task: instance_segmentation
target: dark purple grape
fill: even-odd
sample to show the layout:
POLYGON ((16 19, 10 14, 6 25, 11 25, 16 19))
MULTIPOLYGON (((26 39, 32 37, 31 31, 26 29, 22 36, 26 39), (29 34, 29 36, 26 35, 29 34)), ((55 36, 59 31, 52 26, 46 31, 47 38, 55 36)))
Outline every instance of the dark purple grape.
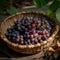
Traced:
POLYGON ((19 43, 24 44, 24 41, 23 40, 19 43))
POLYGON ((40 42, 42 43, 43 41, 41 38, 40 42))
POLYGON ((28 32, 28 29, 26 28, 23 30, 26 32, 28 32))
POLYGON ((49 22, 50 27, 53 28, 54 26, 53 22, 49 22))
POLYGON ((38 29, 42 31, 46 29, 42 26, 38 29))
POLYGON ((37 44, 38 42, 37 38, 36 40, 35 38, 34 43, 37 44))
POLYGON ((23 43, 26 45, 28 45, 28 42, 26 41, 23 43))
POLYGON ((41 37, 38 37, 38 41, 40 44, 41 37))
POLYGON ((23 35, 20 35, 20 38, 23 39, 23 35))
POLYGON ((17 39, 15 38, 17 37, 12 37, 13 40, 17 39))
POLYGON ((20 22, 18 25, 17 23, 17 27, 20 27, 21 26, 20 22))
POLYGON ((29 19, 32 20, 33 18, 34 17, 30 16, 29 19))
POLYGON ((42 20, 41 25, 44 25, 44 20, 42 20))
POLYGON ((13 31, 13 27, 12 29, 11 27, 7 29, 7 32, 11 33, 13 31))
POLYGON ((15 33, 18 37, 20 35, 19 31, 15 31, 15 33))
POLYGON ((45 41, 48 37, 45 35, 43 35, 45 39, 45 41))
POLYGON ((27 38, 30 38, 30 35, 28 33, 27 38))
POLYGON ((31 40, 29 38, 27 41, 29 45, 31 44, 31 40))
POLYGON ((20 39, 20 36, 16 36, 17 39, 20 39))
POLYGON ((16 25, 20 23, 20 21, 18 20, 13 23, 16 24, 16 25))
POLYGON ((37 19, 41 21, 41 18, 39 18, 37 19))
POLYGON ((32 30, 31 29, 31 26, 29 24, 28 29, 32 30))
POLYGON ((34 40, 36 39, 32 38, 30 40, 32 44, 34 44, 34 40))
POLYGON ((30 35, 30 39, 33 39, 35 37, 32 35, 30 35))
POLYGON ((50 35, 51 34, 47 33, 46 36, 49 37, 50 35))
POLYGON ((31 40, 31 44, 35 44, 34 41, 31 40))
POLYGON ((24 19, 21 19, 20 22, 20 24, 24 26, 24 21, 25 23, 24 19))
POLYGON ((24 33, 27 35, 30 33, 28 31, 24 33))
POLYGON ((39 31, 38 33, 39 35, 43 35, 43 31, 39 31))
POLYGON ((49 22, 46 20, 44 20, 45 24, 47 24, 49 27, 49 22))
POLYGON ((9 40, 13 38, 9 36, 8 37, 9 40))
POLYGON ((6 35, 11 36, 13 35, 10 33, 6 35))
POLYGON ((36 30, 39 30, 41 28, 37 27, 36 26, 36 30))
POLYGON ((46 39, 43 35, 41 38, 43 41, 46 40, 46 39))
POLYGON ((46 28, 47 30, 51 30, 51 29, 47 24, 46 28))
POLYGON ((11 36, 16 37, 17 35, 18 34, 12 33, 11 36))
POLYGON ((35 28, 35 24, 31 24, 31 28, 35 28))
POLYGON ((39 38, 38 42, 41 43, 40 39, 39 38))
POLYGON ((12 33, 12 30, 8 30, 9 33, 12 33))
POLYGON ((34 35, 36 32, 36 30, 32 30, 33 32, 34 35))
POLYGON ((19 31, 20 31, 23 29, 19 26, 15 28, 19 31))
POLYGON ((32 36, 34 36, 34 38, 38 36, 38 33, 36 33, 32 36))

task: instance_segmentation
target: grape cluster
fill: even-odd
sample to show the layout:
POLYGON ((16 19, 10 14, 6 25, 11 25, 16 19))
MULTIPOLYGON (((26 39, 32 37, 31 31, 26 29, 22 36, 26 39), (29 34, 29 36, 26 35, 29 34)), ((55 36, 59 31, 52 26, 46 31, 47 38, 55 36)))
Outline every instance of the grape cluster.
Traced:
POLYGON ((48 21, 47 20, 45 17, 39 17, 41 18, 35 17, 29 17, 27 16, 25 17, 20 20, 18 20, 14 22, 14 26, 13 27, 9 27, 7 30, 6 37, 11 41, 15 43, 26 45, 27 44, 35 44, 43 42, 43 41, 48 39, 50 37, 51 33, 51 31, 52 27, 50 27, 54 25, 50 22, 48 21))

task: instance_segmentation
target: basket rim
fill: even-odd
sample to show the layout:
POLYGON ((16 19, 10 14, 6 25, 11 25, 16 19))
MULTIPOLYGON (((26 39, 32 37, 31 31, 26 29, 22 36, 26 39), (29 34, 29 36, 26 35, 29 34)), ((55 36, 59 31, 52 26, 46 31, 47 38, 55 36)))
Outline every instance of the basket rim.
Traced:
MULTIPOLYGON (((23 48, 21 49, 28 48, 33 48, 39 46, 40 46, 47 43, 48 41, 53 39, 56 35, 59 30, 59 26, 57 22, 56 23, 55 30, 52 34, 47 40, 42 42, 43 43, 39 43, 32 45, 33 44, 29 45, 22 45, 14 43, 10 41, 5 37, 1 34, 0 35, 1 39, 7 43, 13 46, 23 48)), ((22 14, 23 13, 23 14, 28 13, 37 13, 41 14, 50 18, 53 18, 51 17, 50 17, 45 14, 37 12, 36 12, 21 12, 17 13, 13 15, 6 18, 5 19, 1 24, 2 27, 3 22, 4 22, 8 19, 15 16, 16 15, 22 14)), ((54 18, 52 19, 56 21, 54 18)))

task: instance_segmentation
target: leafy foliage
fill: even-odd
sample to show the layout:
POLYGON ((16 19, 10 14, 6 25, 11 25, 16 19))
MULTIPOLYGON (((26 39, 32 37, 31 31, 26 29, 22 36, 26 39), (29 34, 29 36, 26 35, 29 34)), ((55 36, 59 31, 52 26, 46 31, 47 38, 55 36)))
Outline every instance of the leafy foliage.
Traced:
POLYGON ((60 22, 60 8, 58 8, 56 12, 56 17, 59 22, 60 22))
POLYGON ((48 0, 33 0, 33 1, 37 8, 43 7, 45 5, 50 1, 48 0))
MULTIPOLYGON (((56 17, 59 22, 60 22, 60 0, 53 0, 53 2, 49 7, 47 11, 47 15, 52 15, 55 11, 56 13, 56 17), (58 10, 57 11, 57 9, 58 9, 58 10)), ((50 1, 52 0, 33 0, 35 5, 36 5, 36 7, 40 8, 44 6, 50 1)))
POLYGON ((50 15, 56 11, 58 7, 59 9, 60 5, 60 1, 56 0, 53 2, 54 3, 50 5, 47 12, 47 15, 50 15))
MULTIPOLYGON (((0 14, 3 14, 4 12, 4 8, 7 6, 8 8, 7 4, 8 6, 8 0, 1 0, 0 5, 0 14)), ((16 8, 11 6, 12 7, 10 7, 7 9, 7 13, 11 15, 16 13, 17 11, 18 13, 18 9, 16 9, 16 8)))
POLYGON ((9 15, 10 14, 11 15, 16 13, 20 11, 14 7, 11 6, 7 11, 9 15))

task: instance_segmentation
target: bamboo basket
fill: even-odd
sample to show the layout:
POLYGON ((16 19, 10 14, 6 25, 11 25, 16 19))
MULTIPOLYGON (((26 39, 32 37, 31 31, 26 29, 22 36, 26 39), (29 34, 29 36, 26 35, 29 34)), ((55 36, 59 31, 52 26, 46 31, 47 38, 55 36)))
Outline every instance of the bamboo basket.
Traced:
POLYGON ((52 17, 48 17, 47 15, 41 13, 35 12, 21 12, 17 13, 14 15, 8 17, 1 23, 1 27, 0 28, 1 32, 0 36, 5 43, 13 50, 19 53, 28 54, 35 54, 43 51, 50 47, 54 40, 59 30, 59 26, 57 21, 53 18, 52 17), (6 38, 5 33, 7 32, 7 28, 10 26, 13 26, 14 25, 14 21, 16 21, 18 19, 19 20, 25 16, 30 16, 35 17, 33 16, 39 17, 43 16, 44 17, 48 20, 53 22, 54 24, 54 26, 52 30, 51 36, 45 41, 44 41, 41 43, 33 45, 21 45, 14 43, 10 41, 6 38))

